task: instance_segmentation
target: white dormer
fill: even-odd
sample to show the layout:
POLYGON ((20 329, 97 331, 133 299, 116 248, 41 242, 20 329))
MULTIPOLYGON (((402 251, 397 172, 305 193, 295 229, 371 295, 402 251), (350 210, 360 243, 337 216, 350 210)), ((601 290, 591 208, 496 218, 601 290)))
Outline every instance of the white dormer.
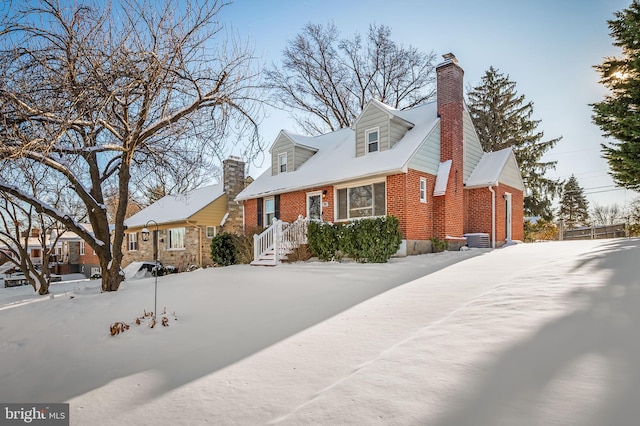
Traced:
POLYGON ((362 156, 371 153, 392 149, 398 141, 400 141, 407 131, 415 125, 401 117, 401 112, 382 103, 372 98, 367 104, 362 112, 352 126, 355 132, 355 143, 356 157, 362 156))

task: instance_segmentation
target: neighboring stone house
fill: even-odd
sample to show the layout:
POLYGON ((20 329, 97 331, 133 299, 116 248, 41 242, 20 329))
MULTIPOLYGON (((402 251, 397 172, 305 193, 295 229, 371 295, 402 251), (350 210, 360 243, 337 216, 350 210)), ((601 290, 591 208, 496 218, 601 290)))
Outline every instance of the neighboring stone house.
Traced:
POLYGON ((235 196, 245 188, 245 163, 238 159, 233 158, 223 161, 223 183, 204 187, 183 194, 166 196, 124 221, 126 227, 123 251, 123 267, 134 261, 153 261, 154 240, 158 245, 158 260, 164 265, 172 265, 183 271, 190 265, 206 266, 211 265, 210 250, 211 239, 221 230, 236 231, 242 229, 243 213, 241 204, 236 203, 235 196), (146 227, 150 232, 149 242, 143 241, 141 231, 146 227))
POLYGON ((398 218, 405 241, 407 255, 431 251, 430 238, 447 239, 453 249, 466 243, 465 234, 481 234, 489 237, 494 246, 523 238, 523 180, 512 149, 484 153, 463 99, 463 71, 454 56, 450 54, 437 67, 437 101, 405 110, 397 110, 375 100, 371 100, 351 127, 315 137, 302 136, 282 130, 271 147, 272 167, 239 194, 237 200, 244 202, 245 227, 268 226, 274 217, 290 223, 300 215, 316 220, 335 222, 392 214, 398 218))

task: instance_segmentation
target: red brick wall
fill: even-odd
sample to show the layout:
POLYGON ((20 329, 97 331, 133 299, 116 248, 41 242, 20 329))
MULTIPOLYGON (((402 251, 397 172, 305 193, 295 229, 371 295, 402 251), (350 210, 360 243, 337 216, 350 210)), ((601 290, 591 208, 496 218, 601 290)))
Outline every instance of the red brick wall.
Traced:
POLYGON ((244 200, 244 226, 246 231, 251 231, 257 227, 257 199, 244 200))
MULTIPOLYGON (((499 185, 493 189, 496 194, 495 198, 496 208, 496 240, 497 244, 501 244, 505 242, 506 230, 506 205, 504 197, 505 193, 512 193, 512 239, 522 241, 524 237, 524 217, 523 192, 517 189, 504 185, 499 185)), ((481 232, 491 235, 491 193, 488 188, 477 188, 479 189, 466 190, 467 194, 467 213, 465 223, 465 233, 474 233, 481 232)))
POLYGON ((407 210, 406 206, 407 194, 407 175, 405 174, 390 175, 386 179, 386 210, 388 215, 393 215, 399 219, 399 226, 404 238, 407 238, 408 229, 407 224, 407 210))
MULTIPOLYGON (((328 202, 328 205, 322 207, 323 221, 334 221, 334 193, 333 186, 323 186, 282 194, 280 196, 280 219, 286 222, 291 222, 297 219, 300 214, 306 217, 307 212, 306 209, 307 193, 319 191, 321 192, 326 190, 326 194, 322 200, 323 204, 328 202)), ((245 214, 245 228, 248 230, 257 227, 257 199, 244 200, 245 214)))
POLYGON ((400 228, 405 239, 412 240, 429 240, 433 235, 433 215, 434 197, 432 196, 435 184, 435 176, 409 169, 408 173, 389 176, 387 178, 387 214, 398 217, 400 224, 400 228), (420 202, 420 178, 424 176, 427 180, 427 203, 420 202))
POLYGON ((492 213, 491 194, 488 188, 476 188, 478 189, 465 190, 466 194, 465 200, 466 208, 464 233, 487 233, 491 236, 491 219, 492 213))

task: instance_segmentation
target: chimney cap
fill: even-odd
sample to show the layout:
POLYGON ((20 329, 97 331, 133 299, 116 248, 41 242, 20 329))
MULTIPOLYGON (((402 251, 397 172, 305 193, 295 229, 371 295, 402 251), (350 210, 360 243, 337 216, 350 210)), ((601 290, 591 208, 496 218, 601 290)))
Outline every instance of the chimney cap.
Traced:
POLYGON ((442 55, 446 63, 450 61, 454 63, 458 63, 458 61, 454 54, 450 52, 443 55, 442 55))

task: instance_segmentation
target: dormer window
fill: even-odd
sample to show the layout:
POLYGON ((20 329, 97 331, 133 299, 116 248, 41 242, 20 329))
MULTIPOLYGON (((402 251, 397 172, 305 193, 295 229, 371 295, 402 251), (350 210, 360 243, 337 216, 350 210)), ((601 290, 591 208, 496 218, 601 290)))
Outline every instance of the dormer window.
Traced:
POLYGON ((287 172, 287 152, 278 154, 278 169, 279 173, 283 173, 287 172))
POLYGON ((365 139, 367 146, 367 152, 370 153, 379 151, 379 127, 374 129, 370 129, 365 132, 365 139))

